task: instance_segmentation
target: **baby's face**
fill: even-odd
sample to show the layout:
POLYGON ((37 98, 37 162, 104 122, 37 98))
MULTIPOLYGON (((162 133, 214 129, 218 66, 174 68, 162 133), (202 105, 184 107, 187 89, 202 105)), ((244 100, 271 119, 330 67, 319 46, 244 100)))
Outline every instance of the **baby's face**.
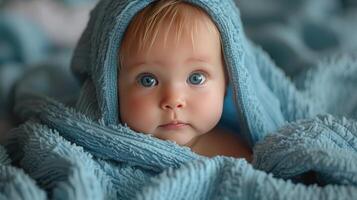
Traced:
POLYGON ((174 141, 180 145, 186 145, 196 137, 208 132, 217 125, 222 113, 225 89, 225 85, 224 66, 221 51, 220 41, 218 35, 208 31, 203 27, 199 27, 197 36, 194 36, 194 49, 190 36, 183 35, 178 44, 175 44, 174 34, 169 34, 165 47, 163 37, 160 33, 150 52, 129 54, 125 60, 122 60, 122 65, 119 74, 119 97, 120 115, 122 123, 126 123, 129 127, 138 132, 149 134, 161 139, 174 141))

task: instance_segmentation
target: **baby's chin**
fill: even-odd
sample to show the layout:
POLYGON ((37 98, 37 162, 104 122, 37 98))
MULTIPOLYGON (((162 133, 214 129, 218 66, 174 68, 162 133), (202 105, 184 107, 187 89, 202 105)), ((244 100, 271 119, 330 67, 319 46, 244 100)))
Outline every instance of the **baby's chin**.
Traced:
POLYGON ((168 140, 174 142, 179 145, 182 146, 189 146, 193 143, 191 142, 200 134, 195 134, 188 132, 167 132, 165 133, 159 133, 153 134, 153 136, 163 140, 168 140))

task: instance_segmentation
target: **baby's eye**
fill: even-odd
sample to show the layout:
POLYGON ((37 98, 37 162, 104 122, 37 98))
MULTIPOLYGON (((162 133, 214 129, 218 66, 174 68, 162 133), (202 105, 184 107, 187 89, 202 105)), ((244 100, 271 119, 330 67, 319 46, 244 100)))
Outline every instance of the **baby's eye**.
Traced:
POLYGON ((140 75, 138 79, 139 84, 145 87, 152 87, 158 84, 158 81, 157 80, 153 75, 149 74, 142 74, 144 75, 140 75))
POLYGON ((195 72, 191 74, 188 79, 188 83, 194 85, 200 85, 204 83, 206 79, 206 75, 205 77, 204 73, 200 72, 195 72))

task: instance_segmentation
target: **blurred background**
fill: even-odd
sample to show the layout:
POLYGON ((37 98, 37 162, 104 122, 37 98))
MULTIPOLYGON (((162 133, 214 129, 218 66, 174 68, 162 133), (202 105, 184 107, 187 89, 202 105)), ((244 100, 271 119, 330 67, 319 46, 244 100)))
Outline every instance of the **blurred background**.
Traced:
POLYGON ((70 61, 73 50, 81 33, 84 29, 89 18, 89 12, 95 5, 98 0, 0 0, 0 139, 3 134, 17 123, 16 117, 12 115, 13 104, 15 96, 15 88, 19 93, 28 91, 28 88, 36 88, 36 92, 45 94, 54 97, 60 97, 65 101, 73 99, 78 92, 78 86, 71 74, 69 68, 70 61))
MULTIPOLYGON (((16 124, 16 117, 12 115, 13 104, 15 96, 22 91, 28 91, 28 88, 36 88, 36 92, 48 95, 60 99, 69 105, 78 93, 79 86, 70 73, 69 64, 73 50, 89 18, 89 12, 94 7, 98 0, 0 0, 0 136, 16 124)), ((293 80, 298 79, 299 75, 310 68, 314 67, 322 58, 337 54, 349 53, 356 54, 357 46, 357 0, 235 0, 240 10, 243 23, 247 36, 266 51, 281 69, 293 80)))

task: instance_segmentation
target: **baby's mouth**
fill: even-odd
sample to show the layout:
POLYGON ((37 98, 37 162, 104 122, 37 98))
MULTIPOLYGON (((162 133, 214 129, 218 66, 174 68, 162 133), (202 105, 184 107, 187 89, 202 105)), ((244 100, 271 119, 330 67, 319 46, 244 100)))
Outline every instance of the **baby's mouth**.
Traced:
POLYGON ((159 126, 159 127, 164 129, 171 130, 181 129, 186 127, 190 125, 189 124, 184 122, 178 121, 174 121, 167 123, 159 126))

